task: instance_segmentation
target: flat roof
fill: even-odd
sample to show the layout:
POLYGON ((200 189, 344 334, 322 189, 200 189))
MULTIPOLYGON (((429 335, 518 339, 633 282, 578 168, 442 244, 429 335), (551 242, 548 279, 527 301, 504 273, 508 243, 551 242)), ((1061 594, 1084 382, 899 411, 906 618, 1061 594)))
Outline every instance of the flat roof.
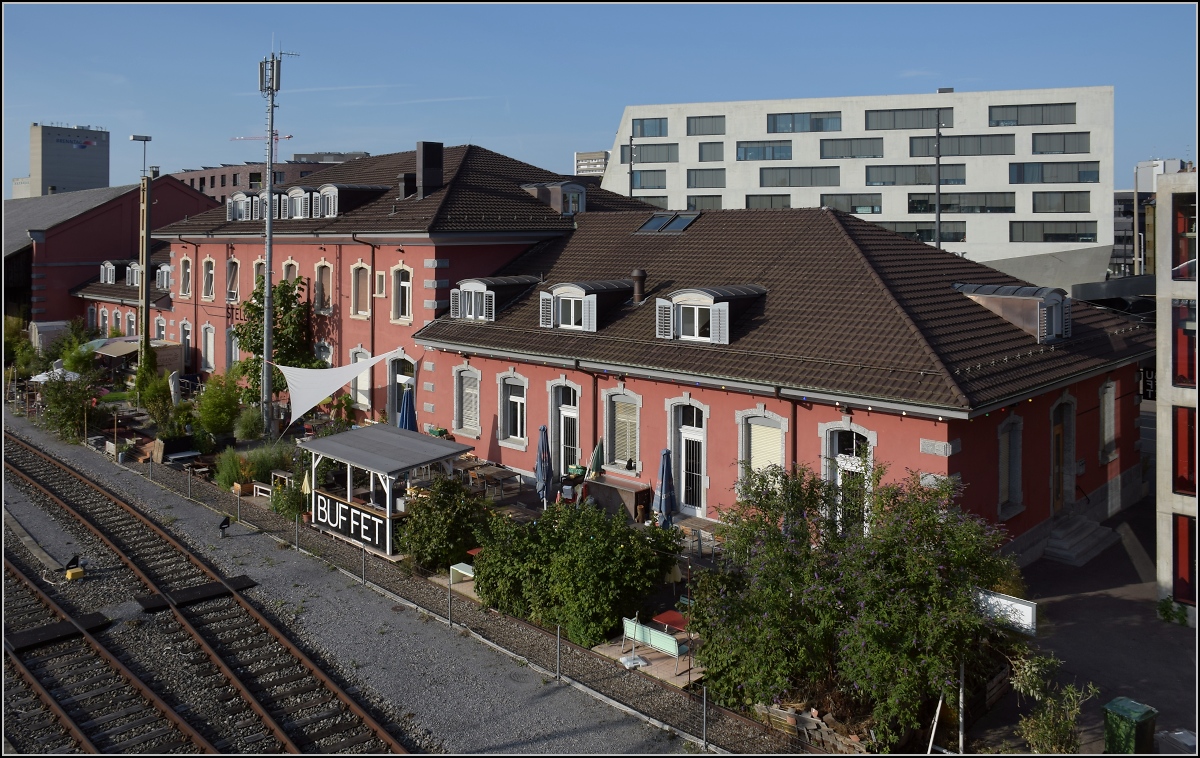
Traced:
POLYGON ((380 422, 333 435, 301 441, 300 446, 314 453, 367 470, 392 476, 425 465, 455 458, 464 453, 473 450, 473 446, 452 442, 424 434, 401 429, 380 422))

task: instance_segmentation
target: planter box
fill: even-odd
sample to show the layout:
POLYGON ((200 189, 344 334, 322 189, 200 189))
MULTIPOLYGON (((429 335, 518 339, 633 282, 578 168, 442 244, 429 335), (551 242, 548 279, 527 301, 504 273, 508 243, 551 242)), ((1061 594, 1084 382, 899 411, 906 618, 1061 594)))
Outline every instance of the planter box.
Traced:
POLYGON ((253 482, 246 482, 244 483, 234 483, 231 489, 234 495, 245 496, 253 496, 253 482))

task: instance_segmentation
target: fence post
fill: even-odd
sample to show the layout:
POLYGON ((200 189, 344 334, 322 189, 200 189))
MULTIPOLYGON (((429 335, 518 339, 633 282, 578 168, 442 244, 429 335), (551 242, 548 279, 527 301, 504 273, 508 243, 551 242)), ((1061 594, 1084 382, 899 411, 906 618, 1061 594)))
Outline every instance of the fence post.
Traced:
POLYGON ((152 475, 153 473, 153 461, 152 457, 148 459, 148 477, 149 481, 153 481, 152 475))
POLYGON ((237 519, 239 523, 241 522, 240 513, 240 509, 241 497, 240 492, 236 495, 236 507, 237 519))
POLYGON ((187 469, 188 473, 187 479, 188 489, 188 498, 191 499, 192 497, 192 470, 189 466, 187 469))
POLYGON ((707 685, 703 686, 702 701, 702 742, 705 749, 707 748, 707 685))
POLYGON ((453 627, 452 616, 452 572, 448 578, 448 614, 447 612, 448 625, 451 629, 453 627))
POLYGON ((362 582, 365 587, 366 581, 367 559, 367 552, 365 548, 365 543, 363 543, 362 550, 362 582))
POLYGON ((561 625, 556 625, 556 680, 561 680, 561 625))

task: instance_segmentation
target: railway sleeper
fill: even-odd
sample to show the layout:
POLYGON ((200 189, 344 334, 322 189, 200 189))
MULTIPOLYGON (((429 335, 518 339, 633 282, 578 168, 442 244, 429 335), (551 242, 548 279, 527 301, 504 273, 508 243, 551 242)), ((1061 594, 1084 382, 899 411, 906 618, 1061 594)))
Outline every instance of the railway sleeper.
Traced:
POLYGON ((39 673, 46 678, 54 678, 58 687, 74 686, 77 681, 67 681, 68 677, 86 674, 99 670, 110 671, 107 662, 103 660, 97 660, 86 665, 74 667, 43 667, 39 673))
POLYGON ((325 704, 334 699, 333 695, 326 693, 310 699, 293 705, 275 709, 275 713, 279 716, 287 715, 325 704))
MULTIPOLYGON (((306 744, 317 746, 318 742, 329 738, 364 726, 360 720, 355 719, 351 721, 340 721, 311 734, 305 734, 303 738, 306 744)), ((324 748, 321 748, 321 752, 325 752, 324 748)))
MULTIPOLYGON (((376 739, 376 735, 372 731, 368 729, 357 735, 346 739, 333 745, 323 747, 323 750, 328 753, 339 753, 351 747, 376 739)), ((386 748, 369 751, 373 753, 386 752, 386 748)))
POLYGON ((325 710, 313 715, 288 722, 282 724, 285 730, 290 732, 294 730, 300 730, 307 726, 318 723, 322 721, 342 715, 344 710, 339 706, 325 710))
POLYGON ((292 674, 265 681, 261 681, 250 686, 251 692, 266 692, 274 688, 312 677, 311 673, 306 670, 302 670, 292 674))
MULTIPOLYGON (((119 744, 120 752, 136 752, 129 749, 135 747, 171 734, 176 731, 173 726, 164 726, 134 737, 119 744)), ((163 751, 160 746, 156 746, 153 752, 161 754, 163 751)))
POLYGON ((261 669, 256 669, 252 671, 246 671, 249 675, 257 677, 264 677, 271 674, 287 670, 301 666, 301 664, 293 659, 288 659, 261 669))
POLYGON ((236 633, 225 637, 217 637, 213 640, 214 644, 228 648, 239 642, 267 634, 266 630, 254 625, 236 633))
POLYGON ((91 653, 88 649, 78 645, 72 645, 57 651, 39 656, 24 659, 25 664, 32 669, 39 664, 54 660, 67 655, 73 655, 76 657, 68 660, 75 660, 90 657, 91 653))
MULTIPOLYGON (((96 707, 88 708, 83 706, 79 706, 72 711, 74 715, 73 717, 77 722, 83 720, 92 720, 103 718, 105 713, 112 712, 112 709, 123 703, 139 698, 139 694, 133 691, 129 691, 124 694, 115 697, 97 705, 96 707)), ((140 707, 145 707, 144 701, 140 707)))
MULTIPOLYGON (((106 715, 97 717, 83 722, 77 722, 81 729, 90 729, 95 728, 143 711, 152 710, 145 702, 140 702, 135 705, 122 709, 106 715)), ((137 697, 131 695, 130 700, 137 697)))
POLYGON ((198 626, 208 627, 229 620, 243 617, 246 615, 244 610, 239 607, 222 613, 221 609, 205 614, 196 614, 192 619, 193 623, 198 626))
MULTIPOLYGON (((161 720, 162 716, 155 711, 151 714, 131 721, 103 732, 96 734, 91 738, 94 743, 124 734, 142 726, 161 720)), ((123 748, 123 743, 109 746, 113 748, 123 748)), ((121 752, 121 750, 102 749, 106 752, 121 752)))
POLYGON ((321 688, 321 684, 314 680, 293 689, 271 695, 264 695, 259 698, 259 702, 265 706, 272 705, 286 700, 321 688))
POLYGON ((82 701, 117 690, 127 686, 122 679, 116 683, 103 687, 91 690, 87 692, 65 698, 58 701, 63 706, 82 701))
POLYGON ((57 698, 59 693, 66 693, 70 688, 81 687, 88 687, 99 682, 118 680, 123 681, 114 671, 108 671, 100 675, 84 680, 61 685, 50 691, 57 698))

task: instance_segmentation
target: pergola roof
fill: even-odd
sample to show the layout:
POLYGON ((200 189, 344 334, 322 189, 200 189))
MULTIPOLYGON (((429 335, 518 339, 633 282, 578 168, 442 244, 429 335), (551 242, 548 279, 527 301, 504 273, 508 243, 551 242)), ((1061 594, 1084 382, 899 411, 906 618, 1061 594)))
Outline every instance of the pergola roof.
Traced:
POLYGON ((320 437, 300 442, 300 446, 314 453, 370 471, 393 477, 417 467, 455 458, 463 453, 473 450, 473 446, 448 441, 384 424, 373 424, 326 437, 320 437))

